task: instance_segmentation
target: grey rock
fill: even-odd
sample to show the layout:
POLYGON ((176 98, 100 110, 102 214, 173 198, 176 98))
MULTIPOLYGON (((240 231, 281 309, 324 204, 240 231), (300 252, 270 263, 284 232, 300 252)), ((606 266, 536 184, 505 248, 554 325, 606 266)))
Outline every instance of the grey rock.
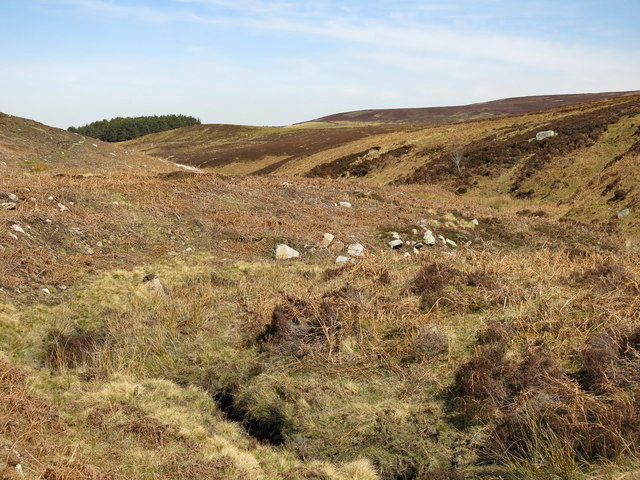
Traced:
POLYGON ((0 208, 7 210, 15 210, 17 205, 15 202, 7 202, 5 203, 0 203, 0 208))
POLYGON ((349 257, 343 256, 338 256, 336 259, 335 263, 338 264, 344 264, 350 261, 351 260, 349 257))
POLYGON ((436 240, 431 230, 427 230, 424 234, 423 240, 424 244, 429 245, 435 245, 436 241, 436 240))
POLYGON ((626 208, 617 213, 617 217, 620 218, 622 218, 629 215, 630 213, 630 209, 626 208))
POLYGON ((338 203, 341 207, 350 208, 352 207, 352 204, 350 202, 342 201, 338 203))
POLYGON ((348 255, 352 256, 353 257, 360 257, 364 255, 365 247, 361 244, 359 243, 349 244, 347 251, 348 255))
POLYGON ((547 131, 541 131, 536 134, 536 139, 537 141, 541 141, 547 138, 549 138, 555 136, 556 134, 553 130, 549 130, 547 131))
POLYGON ((402 247, 403 245, 403 241, 399 239, 397 239, 389 242, 388 243, 389 247, 393 249, 398 249, 402 247))

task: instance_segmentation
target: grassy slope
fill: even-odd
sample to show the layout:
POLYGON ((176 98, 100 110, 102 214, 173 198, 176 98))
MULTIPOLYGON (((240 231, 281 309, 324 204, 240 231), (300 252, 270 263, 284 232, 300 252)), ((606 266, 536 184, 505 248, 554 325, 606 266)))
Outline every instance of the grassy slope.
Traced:
MULTIPOLYGON (((111 145, 80 138, 24 120, 2 117, 2 189, 19 195, 17 210, 0 210, 5 229, 0 238, 0 351, 0 447, 6 460, 5 477, 17 476, 14 464, 20 463, 28 478, 449 478, 616 478, 636 471, 637 413, 637 344, 632 341, 638 313, 638 253, 606 230, 556 220, 566 209, 540 197, 506 202, 504 195, 482 200, 493 183, 461 197, 437 186, 407 185, 390 188, 352 179, 336 180, 283 177, 236 177, 178 172, 169 163, 111 145), (408 240, 419 240, 425 227, 456 241, 458 249, 440 244, 415 255, 410 247, 394 252, 385 245, 394 230, 408 240), (324 231, 347 244, 359 240, 368 251, 360 261, 337 270, 333 261, 339 252, 320 245, 324 231), (303 252, 299 261, 275 262, 275 245, 283 241, 303 252), (547 206, 551 217, 516 215, 516 211, 547 206), (164 285, 160 291, 142 279, 153 272, 164 285), (532 353, 546 362, 531 369, 532 353), (526 441, 507 448, 514 436, 526 441), (351 201, 353 208, 336 206, 339 201, 351 201), (17 222, 28 235, 10 229, 17 222), (532 430, 526 419, 546 428, 532 430)), ((624 120, 583 153, 597 158, 624 150, 633 137, 632 120, 624 120)), ((504 131, 508 125, 476 122, 463 131, 447 126, 427 130, 423 141, 451 135, 482 135, 479 131, 504 131)), ((631 168, 638 156, 623 158, 609 168, 631 168)), ((543 122, 535 117, 522 117, 522 122, 543 122)), ((598 162, 585 178, 600 170, 598 162)), ((549 171, 563 167, 552 161, 549 171)))

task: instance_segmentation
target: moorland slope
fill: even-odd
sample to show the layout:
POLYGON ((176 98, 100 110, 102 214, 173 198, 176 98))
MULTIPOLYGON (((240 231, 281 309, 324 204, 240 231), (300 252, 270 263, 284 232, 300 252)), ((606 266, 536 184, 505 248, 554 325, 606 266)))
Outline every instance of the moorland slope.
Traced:
MULTIPOLYGON (((518 116, 454 124, 371 131, 364 127, 320 129, 355 137, 301 151, 266 175, 220 175, 218 167, 195 171, 176 166, 189 158, 147 155, 130 144, 107 144, 15 117, 0 115, 0 349, 0 474, 3 478, 180 479, 216 478, 313 479, 632 478, 640 472, 639 283, 637 191, 639 169, 637 97, 626 97, 518 116), (445 163, 447 150, 463 145, 462 169, 445 163), (274 260, 280 243, 298 250, 299 258, 274 260), (536 144, 535 133, 544 128, 557 129, 558 135, 536 144), (363 177, 351 172, 357 165, 378 159, 363 177), (527 161, 537 166, 528 176, 527 161)), ((267 146, 283 132, 249 127, 202 127, 199 151, 205 151, 209 135, 219 135, 219 145, 267 146)), ((187 149, 191 130, 161 133, 175 149, 177 134, 187 149)), ((225 167, 250 172, 252 161, 235 160, 225 167)))

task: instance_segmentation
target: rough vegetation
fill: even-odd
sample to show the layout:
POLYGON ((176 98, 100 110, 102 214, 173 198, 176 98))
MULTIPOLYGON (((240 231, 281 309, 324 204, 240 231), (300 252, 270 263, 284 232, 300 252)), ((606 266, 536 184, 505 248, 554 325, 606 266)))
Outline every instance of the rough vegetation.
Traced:
POLYGON ((131 145, 111 145, 25 120, 0 115, 0 223, 0 478, 157 479, 227 478, 240 479, 632 479, 640 473, 640 253, 637 238, 638 123, 634 96, 523 116, 401 132, 396 127, 291 160, 287 168, 299 167, 298 175, 231 176, 186 169, 135 150, 131 145), (469 159, 491 129, 506 163, 487 162, 489 177, 464 162, 448 176, 441 172, 430 183, 385 185, 421 167, 416 159, 450 158, 451 147, 463 143, 469 159), (535 193, 523 197, 510 189, 523 169, 521 151, 508 158, 521 129, 532 137, 542 125, 566 134, 573 126, 586 136, 548 137, 549 145, 523 155, 551 154, 518 187, 535 193), (295 260, 275 261, 276 247, 284 243, 301 253, 295 260), (571 186, 549 189, 554 174, 588 168, 588 173, 563 176, 571 186), (348 245, 363 245, 363 256, 348 255, 348 245), (459 172, 466 179, 467 193, 460 193, 459 172), (438 146, 430 141, 453 137, 438 146))

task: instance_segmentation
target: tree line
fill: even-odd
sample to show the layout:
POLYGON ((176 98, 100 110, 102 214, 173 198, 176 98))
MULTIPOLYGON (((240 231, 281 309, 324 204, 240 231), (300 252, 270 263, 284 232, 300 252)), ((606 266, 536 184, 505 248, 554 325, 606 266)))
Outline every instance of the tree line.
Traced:
POLYGON ((145 135, 169 130, 177 128, 201 124, 200 119, 191 116, 177 115, 172 115, 129 117, 119 117, 109 120, 97 121, 77 128, 72 126, 68 127, 69 132, 76 133, 110 142, 117 142, 129 140, 145 135))

